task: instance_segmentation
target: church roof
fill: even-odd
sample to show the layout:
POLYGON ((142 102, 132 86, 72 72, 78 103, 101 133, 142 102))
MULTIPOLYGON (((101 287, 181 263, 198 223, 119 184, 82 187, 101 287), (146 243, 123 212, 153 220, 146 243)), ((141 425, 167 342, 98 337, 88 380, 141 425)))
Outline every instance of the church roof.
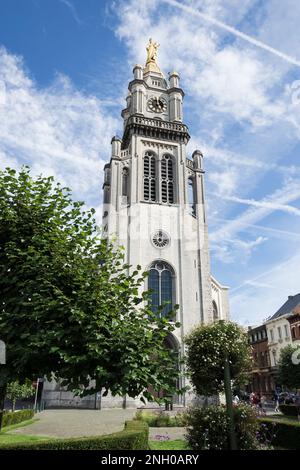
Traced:
POLYGON ((300 305, 300 293, 297 294, 293 296, 289 296, 288 299, 279 309, 268 321, 270 321, 282 316, 286 314, 292 313, 292 311, 299 303, 300 305))

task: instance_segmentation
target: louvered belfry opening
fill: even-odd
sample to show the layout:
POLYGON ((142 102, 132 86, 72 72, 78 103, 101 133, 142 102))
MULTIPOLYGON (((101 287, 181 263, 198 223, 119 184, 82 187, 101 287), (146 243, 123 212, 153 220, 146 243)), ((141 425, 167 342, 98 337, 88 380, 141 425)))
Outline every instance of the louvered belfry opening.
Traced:
POLYGON ((157 200, 156 195, 156 155, 152 152, 148 151, 145 155, 144 160, 144 200, 154 202, 157 200))
POLYGON ((144 201, 153 202, 159 202, 167 204, 172 204, 175 202, 174 191, 174 185, 175 181, 174 174, 174 160, 172 155, 167 154, 163 155, 161 161, 158 161, 156 154, 151 151, 146 151, 144 158, 144 201), (158 190, 160 185, 160 196, 158 190))
POLYGON ((166 154, 162 157, 161 166, 161 184, 162 198, 162 202, 171 204, 174 203, 174 178, 173 159, 171 155, 166 154))

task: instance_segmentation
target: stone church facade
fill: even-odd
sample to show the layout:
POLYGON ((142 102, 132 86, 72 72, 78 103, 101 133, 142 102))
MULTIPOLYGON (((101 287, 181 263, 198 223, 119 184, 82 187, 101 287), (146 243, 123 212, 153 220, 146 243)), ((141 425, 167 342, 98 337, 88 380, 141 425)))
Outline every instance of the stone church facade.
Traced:
MULTIPOLYGON (((188 157, 186 147, 190 137, 188 128, 183 121, 183 108, 184 92, 180 86, 180 78, 176 72, 170 73, 167 80, 158 67, 156 57, 157 45, 150 40, 147 50, 148 55, 145 67, 136 64, 133 70, 133 80, 129 83, 125 109, 121 112, 124 124, 122 138, 114 136, 111 143, 111 158, 104 168, 103 201, 103 229, 106 236, 125 248, 125 261, 134 269, 138 264, 149 273, 144 288, 152 291, 151 300, 154 309, 168 301, 161 314, 174 305, 179 304, 176 320, 181 324, 170 338, 170 346, 183 353, 185 336, 195 325, 212 322, 217 319, 229 319, 228 289, 211 276, 204 184, 203 154, 197 149, 188 157)), ((43 397, 47 406, 78 406, 97 407, 97 397, 73 398, 70 393, 60 389, 57 383, 45 383, 43 397)), ((139 400, 109 397, 101 398, 101 407, 142 405, 139 400)), ((179 405, 186 405, 192 398, 188 395, 175 399, 179 405)))

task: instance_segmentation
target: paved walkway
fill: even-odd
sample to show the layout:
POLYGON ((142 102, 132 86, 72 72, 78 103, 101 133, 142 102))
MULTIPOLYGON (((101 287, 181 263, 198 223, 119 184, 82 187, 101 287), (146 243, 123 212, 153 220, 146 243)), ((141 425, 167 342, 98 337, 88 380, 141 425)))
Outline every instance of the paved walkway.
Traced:
POLYGON ((37 414, 36 417, 39 420, 28 426, 22 427, 10 432, 17 434, 36 435, 43 436, 61 438, 101 435, 117 432, 122 430, 124 426, 124 421, 132 419, 136 412, 135 408, 126 410, 120 409, 96 410, 79 410, 47 410, 37 414))
POLYGON ((169 437, 170 440, 184 440, 184 435, 186 431, 185 428, 181 427, 153 427, 149 428, 149 439, 152 440, 159 440, 159 436, 162 436, 169 437))

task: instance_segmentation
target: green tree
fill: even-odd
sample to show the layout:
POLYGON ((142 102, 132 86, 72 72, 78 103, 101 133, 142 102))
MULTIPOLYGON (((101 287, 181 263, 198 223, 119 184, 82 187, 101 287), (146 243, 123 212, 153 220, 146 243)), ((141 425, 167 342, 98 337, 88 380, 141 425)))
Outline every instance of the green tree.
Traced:
POLYGON ((234 323, 221 320, 210 324, 197 327, 186 337, 187 353, 187 367, 193 385, 199 395, 210 395, 224 392, 224 361, 227 356, 233 388, 238 387, 241 383, 246 382, 251 365, 251 349, 248 343, 247 335, 240 326, 234 323))
POLYGON ((288 345, 281 350, 278 366, 278 382, 282 385, 286 387, 291 390, 296 390, 300 388, 300 346, 294 345, 288 345))
POLYGON ((12 411, 16 410, 15 409, 16 402, 17 400, 26 398, 30 397, 34 394, 35 390, 31 382, 27 380, 25 383, 21 384, 20 382, 16 381, 12 382, 7 385, 6 398, 8 398, 12 403, 12 411))
POLYGON ((248 372, 251 365, 251 351, 248 341, 247 334, 236 323, 220 321, 207 325, 202 325, 194 329, 186 338, 187 352, 187 368, 193 385, 198 395, 211 395, 225 392, 228 418, 230 431, 229 435, 230 445, 232 449, 236 449, 237 444, 234 429, 235 429, 232 400, 232 386, 237 387, 247 380, 248 372))
POLYGON ((141 396, 148 399, 154 398, 148 393, 148 385, 156 392, 162 389, 169 393, 175 392, 175 383, 180 371, 175 367, 172 352, 164 345, 166 338, 178 325, 171 324, 168 318, 154 314, 149 307, 148 293, 143 292, 145 275, 138 266, 135 271, 124 263, 124 257, 121 250, 115 248, 113 244, 101 238, 94 219, 94 210, 84 211, 82 202, 72 202, 70 190, 55 183, 52 177, 32 179, 28 168, 24 168, 18 173, 11 169, 0 172, 0 290, 1 294, 0 327, 0 338, 6 343, 7 353, 6 365, 0 365, 0 405, 2 410, 7 383, 17 380, 34 379, 44 376, 63 379, 63 384, 76 394, 91 394, 97 391, 111 391, 113 395, 141 396))

